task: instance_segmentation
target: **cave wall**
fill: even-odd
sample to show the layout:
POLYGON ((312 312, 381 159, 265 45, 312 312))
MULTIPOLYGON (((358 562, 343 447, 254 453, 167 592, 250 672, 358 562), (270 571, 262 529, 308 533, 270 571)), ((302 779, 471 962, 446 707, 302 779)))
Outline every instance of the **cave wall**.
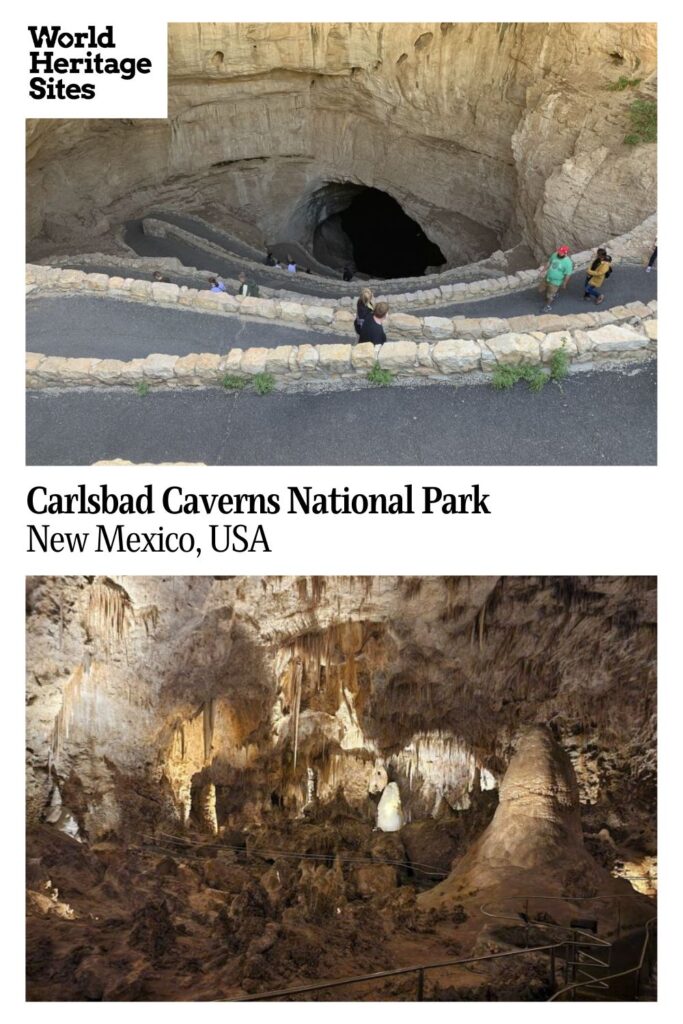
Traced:
POLYGON ((195 212, 219 223, 251 225, 251 241, 291 237, 310 245, 315 226, 312 211, 321 188, 333 181, 370 186, 390 193, 440 248, 451 265, 471 261, 523 239, 541 256, 561 240, 578 250, 629 230, 656 209, 656 145, 624 146, 633 91, 611 92, 606 87, 621 75, 642 78, 639 95, 654 96, 656 69, 656 26, 644 24, 178 24, 169 28, 169 121, 28 121, 28 235, 72 246, 106 236, 122 221, 158 206, 195 212))
POLYGON ((606 826, 635 865, 656 852, 654 810, 656 779, 655 586, 649 578, 153 577, 30 577, 27 594, 27 791, 29 824, 42 819, 55 787, 81 829, 92 838, 187 823, 206 785, 215 787, 219 823, 233 826, 266 821, 274 806, 299 816, 313 800, 323 806, 337 800, 371 821, 377 807, 370 794, 373 774, 381 768, 400 786, 407 821, 469 809, 481 791, 495 788, 505 772, 518 728, 541 721, 550 725, 576 770, 587 831, 597 836, 606 826))

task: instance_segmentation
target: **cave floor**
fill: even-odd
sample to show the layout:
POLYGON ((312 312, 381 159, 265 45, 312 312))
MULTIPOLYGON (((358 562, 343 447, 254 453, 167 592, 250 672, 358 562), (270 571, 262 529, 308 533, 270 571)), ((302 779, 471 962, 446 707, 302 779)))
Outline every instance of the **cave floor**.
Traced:
MULTIPOLYGON (((477 922, 458 923, 452 912, 417 909, 414 885, 399 885, 393 870, 379 869, 374 892, 360 895, 354 866, 346 865, 343 871, 325 864, 241 856, 198 836, 191 855, 181 855, 159 846, 127 846, 108 841, 88 848, 46 827, 29 836, 29 886, 27 940, 28 999, 33 1000, 223 1000, 274 989, 466 955, 481 925, 477 922)), ((416 974, 313 994, 316 999, 415 999, 416 974)), ((455 968, 441 971, 426 989, 427 997, 435 984, 471 988, 482 984, 482 972, 455 968)))
MULTIPOLYGON (((565 939, 548 925, 525 927, 485 918, 481 912, 482 893, 474 892, 460 904, 427 908, 415 898, 432 884, 407 864, 395 866, 393 836, 372 831, 370 826, 351 822, 339 830, 331 848, 329 827, 289 823, 279 840, 302 852, 303 859, 267 852, 279 833, 271 827, 257 837, 226 831, 221 838, 185 834, 180 842, 139 833, 134 843, 105 841, 86 846, 45 825, 28 833, 27 998, 31 1001, 198 1001, 242 999, 297 986, 414 965, 517 949, 565 939)), ((424 998, 428 1000, 545 1000, 549 994, 547 954, 527 954, 521 957, 438 969, 425 974, 424 998)), ((413 973, 296 996, 302 1000, 416 1000, 418 975, 413 973)), ((643 940, 635 932, 623 940, 612 962, 630 966, 643 940)), ((614 998, 630 998, 619 990, 614 998)))

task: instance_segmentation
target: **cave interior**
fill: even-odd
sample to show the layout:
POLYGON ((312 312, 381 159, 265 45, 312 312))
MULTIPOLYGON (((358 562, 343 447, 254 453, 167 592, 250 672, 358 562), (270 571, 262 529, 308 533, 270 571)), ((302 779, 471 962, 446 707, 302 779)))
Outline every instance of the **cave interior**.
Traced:
MULTIPOLYGON (((572 922, 586 921, 611 948, 614 964, 625 963, 656 910, 655 583, 649 578, 583 577, 33 577, 27 590, 27 809, 28 993, 31 1000, 239 999, 296 986, 419 964, 497 954, 474 970, 457 965, 426 973, 418 997, 414 973, 299 996, 303 999, 545 1000, 566 981, 561 951, 551 980, 546 955, 524 953, 525 947, 566 942, 572 922)), ((635 998, 633 987, 617 990, 611 998, 635 998)))

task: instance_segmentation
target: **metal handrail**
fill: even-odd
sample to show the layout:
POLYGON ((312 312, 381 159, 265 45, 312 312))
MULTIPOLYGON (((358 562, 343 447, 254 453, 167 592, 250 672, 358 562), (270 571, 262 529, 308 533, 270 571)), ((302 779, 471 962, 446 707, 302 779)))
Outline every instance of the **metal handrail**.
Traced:
POLYGON ((344 863, 363 865, 384 864, 402 868, 418 870, 424 876, 443 879, 449 874, 435 866, 416 862, 382 859, 369 860, 363 857, 355 857, 335 851, 328 854, 322 854, 255 847, 251 849, 241 846, 226 844, 213 844, 176 836, 160 831, 157 836, 139 833, 139 837, 147 841, 149 846, 155 846, 167 853, 177 851, 170 851, 161 844, 174 842, 181 845, 182 851, 188 851, 194 848, 211 849, 218 851, 233 851, 250 857, 273 858, 287 858, 297 860, 314 860, 332 864, 337 859, 344 863))
MULTIPOLYGON (((652 926, 657 922, 656 916, 649 919, 645 925, 645 936, 641 950, 640 958, 637 965, 619 972, 604 976, 599 979, 600 987, 609 987, 609 982, 621 977, 637 972, 636 994, 638 993, 640 981, 640 974, 644 964, 646 952, 650 941, 652 926)), ((553 1001, 560 998, 567 993, 583 987, 591 987, 591 982, 582 981, 569 984, 555 993, 546 1001, 553 1001)))
MULTIPOLYGON (((549 975, 551 984, 555 985, 555 966, 556 956, 561 950, 567 953, 570 943, 564 940, 557 943, 504 952, 410 966, 325 982, 318 982, 287 989, 275 990, 248 996, 236 997, 228 1001, 256 1001, 276 999, 376 980, 413 973, 418 973, 417 1000, 422 1001, 424 994, 424 973, 429 970, 465 965, 499 959, 523 956, 533 953, 549 952, 549 975)), ((581 935, 581 946, 594 947, 611 951, 612 943, 594 934, 567 926, 540 922, 527 922, 541 927, 558 928, 564 931, 571 931, 573 935, 581 935)), ((502 901, 517 900, 526 900, 527 909, 529 900, 534 899, 549 901, 574 902, 596 900, 617 900, 621 900, 621 894, 584 897, 570 897, 521 894, 517 896, 504 897, 502 901)), ((519 912, 514 915, 490 911, 491 904, 483 904, 480 909, 485 916, 503 918, 518 921, 520 917, 519 912)), ((593 984, 598 987, 604 979, 590 979, 567 987, 561 991, 593 984)), ((595 966, 610 967, 608 962, 597 961, 595 966)), ((567 957, 568 966, 576 966, 569 962, 567 957)))
MULTIPOLYGON (((495 902, 525 901, 525 914, 528 918, 529 901, 533 900, 548 901, 557 901, 567 903, 599 901, 616 901, 618 914, 617 921, 617 935, 620 935, 621 927, 621 907, 620 902, 623 897, 630 894, 614 894, 587 896, 557 896, 533 894, 520 894, 504 897, 495 902)), ((609 941, 598 936, 570 926, 547 922, 526 920, 527 925, 532 924, 537 927, 551 927, 586 935, 593 939, 598 940, 593 945, 612 945, 609 941)), ((519 921, 520 913, 507 914, 486 909, 494 905, 493 903, 485 903, 480 908, 481 912, 488 917, 519 921)))
POLYGON ((551 955, 552 970, 554 974, 554 960, 553 953, 564 948, 565 942, 510 951, 443 961, 392 969, 373 973, 325 982, 319 982, 287 989, 275 990, 248 996, 239 997, 229 1000, 239 1002, 269 1000, 305 993, 355 984, 412 973, 418 973, 418 1001, 422 1000, 424 992, 424 972, 429 970, 463 965, 548 951, 551 955))

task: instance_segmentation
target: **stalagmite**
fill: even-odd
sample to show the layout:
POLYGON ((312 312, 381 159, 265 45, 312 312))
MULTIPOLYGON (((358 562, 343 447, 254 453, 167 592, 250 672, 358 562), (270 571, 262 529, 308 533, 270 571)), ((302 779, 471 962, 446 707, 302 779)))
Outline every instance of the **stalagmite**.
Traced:
POLYGON ((70 810, 63 805, 62 797, 59 787, 55 785, 51 794, 49 804, 44 816, 46 822, 53 825, 60 831, 76 839, 80 842, 80 831, 78 823, 70 810))
POLYGON ((216 791, 214 783, 209 783, 201 787, 199 795, 199 813, 201 825, 210 832, 215 835, 218 831, 218 827, 216 811, 216 791))
POLYGON ((381 764, 376 766, 371 777, 368 789, 370 794, 375 794, 382 793, 386 788, 388 781, 388 776, 385 767, 381 764))
POLYGON ((379 803, 377 813, 377 825, 380 830, 386 832, 399 831, 403 826, 404 822, 399 789, 395 782, 390 782, 385 788, 379 803))

